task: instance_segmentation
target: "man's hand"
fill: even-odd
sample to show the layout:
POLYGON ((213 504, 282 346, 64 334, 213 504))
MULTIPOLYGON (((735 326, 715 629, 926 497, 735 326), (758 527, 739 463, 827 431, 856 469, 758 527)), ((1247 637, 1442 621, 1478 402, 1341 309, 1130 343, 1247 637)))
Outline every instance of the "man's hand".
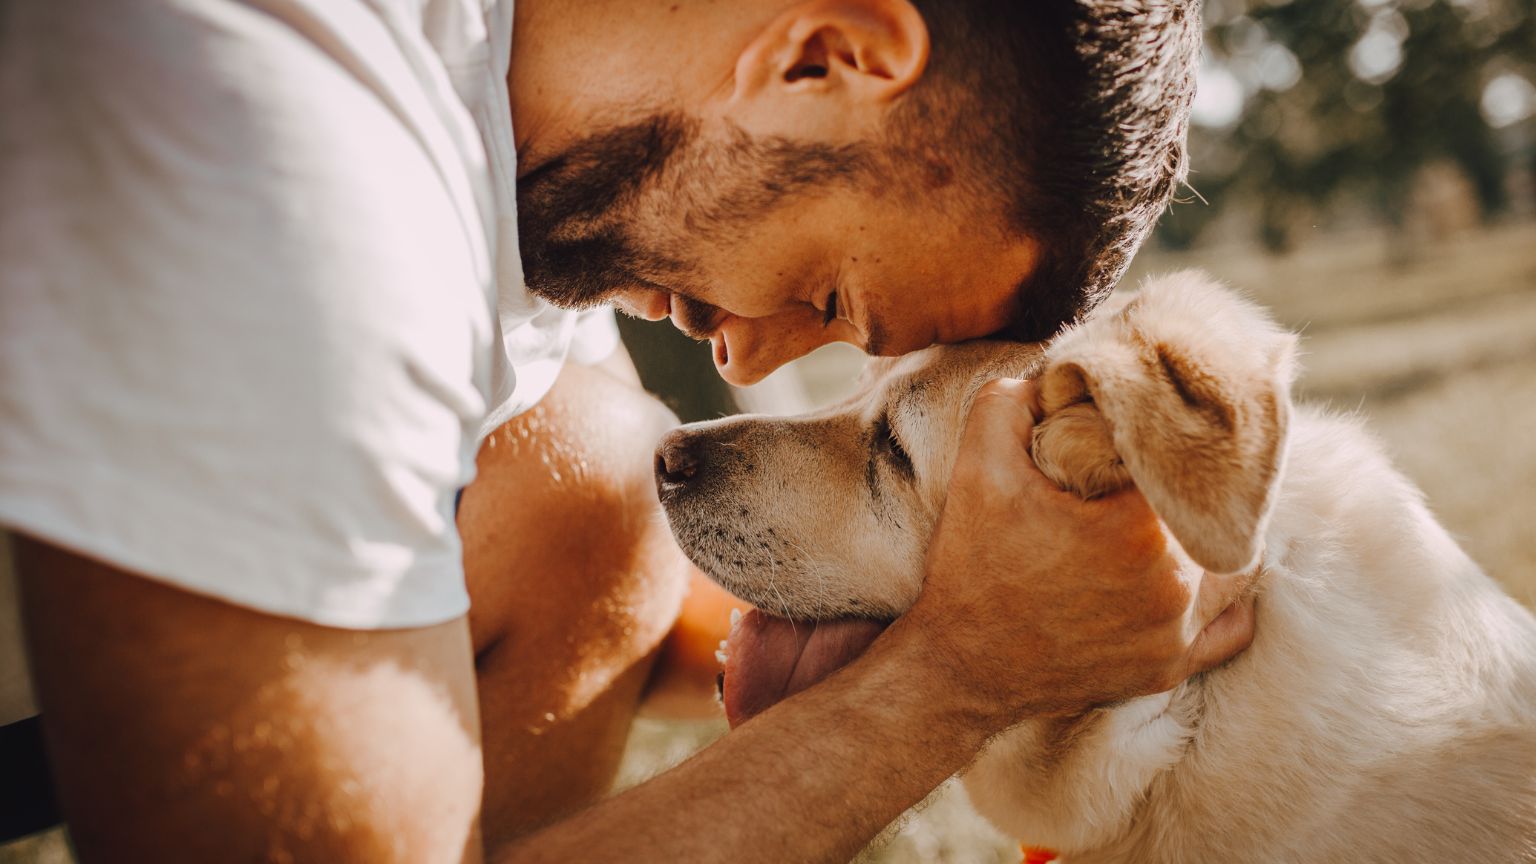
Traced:
POLYGON ((1116 700, 1168 690, 1189 676, 1221 664, 1248 645, 1254 633, 1250 575, 1206 575, 1169 541, 1141 494, 1133 489, 1088 502, 1060 490, 1037 469, 1028 452, 1036 407, 1032 383, 1006 379, 988 383, 979 394, 969 416, 940 523, 929 551, 924 592, 907 617, 921 632, 912 635, 944 648, 933 655, 962 698, 974 698, 981 713, 1006 712, 1005 723, 1040 714, 1068 713, 1116 700))

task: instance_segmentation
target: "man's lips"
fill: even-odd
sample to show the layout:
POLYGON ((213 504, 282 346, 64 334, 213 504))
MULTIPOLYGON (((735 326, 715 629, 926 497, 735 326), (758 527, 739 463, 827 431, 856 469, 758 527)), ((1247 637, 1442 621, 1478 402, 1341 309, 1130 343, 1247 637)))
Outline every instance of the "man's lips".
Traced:
POLYGON ((741 618, 733 627, 727 641, 722 686, 722 699, 730 726, 735 727, 775 704, 817 683, 862 654, 887 626, 888 622, 849 618, 817 622, 793 621, 753 610, 741 618))

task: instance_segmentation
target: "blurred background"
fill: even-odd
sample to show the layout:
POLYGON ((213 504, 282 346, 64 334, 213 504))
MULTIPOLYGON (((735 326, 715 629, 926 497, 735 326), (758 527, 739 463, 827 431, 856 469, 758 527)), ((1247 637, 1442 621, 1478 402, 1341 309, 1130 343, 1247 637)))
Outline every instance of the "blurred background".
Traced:
MULTIPOLYGON (((1435 512, 1479 562, 1527 605, 1536 604, 1536 4, 1522 0, 1206 0, 1207 39, 1191 136, 1191 182, 1135 262, 1126 287, 1153 273, 1200 266, 1252 294, 1305 337, 1302 398, 1363 415, 1405 472, 1424 489, 1435 512)), ((826 348, 747 390, 732 390, 714 375, 707 346, 690 343, 668 325, 626 321, 622 327, 647 383, 689 421, 741 410, 795 413, 849 393, 864 359, 847 345, 826 348)), ((1018 862, 1017 846, 992 832, 953 790, 943 790, 865 854, 868 861, 1018 862)), ((724 731, 722 723, 674 724, 645 721, 636 726, 625 777, 632 783, 672 763, 724 731)), ((0 864, 68 861, 61 835, 57 831, 0 850, 0 864)))

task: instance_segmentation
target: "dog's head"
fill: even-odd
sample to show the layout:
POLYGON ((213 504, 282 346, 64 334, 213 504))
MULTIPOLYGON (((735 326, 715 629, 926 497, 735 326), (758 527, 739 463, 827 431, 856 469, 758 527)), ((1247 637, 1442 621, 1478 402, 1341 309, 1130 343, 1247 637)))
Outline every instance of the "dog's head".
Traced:
POLYGON ((657 486, 674 534, 691 560, 728 590, 771 614, 807 622, 851 617, 889 620, 909 608, 921 590, 924 552, 941 510, 968 409, 979 387, 995 377, 1039 377, 1042 416, 1031 447, 1036 464, 1058 484, 1089 497, 1135 483, 1191 558, 1212 571, 1231 572, 1253 566, 1273 502, 1285 450, 1294 338, 1277 328, 1257 308, 1196 274, 1181 274, 1153 283, 1116 311, 1107 311, 1045 346, 984 341, 931 348, 904 357, 873 361, 857 394, 839 405, 798 417, 746 416, 684 426, 666 435, 656 453, 657 486))
POLYGON ((766 611, 803 620, 847 616, 893 618, 911 605, 921 586, 924 550, 942 505, 965 414, 979 386, 995 377, 1025 375, 1039 366, 1039 346, 978 342, 930 348, 901 358, 873 360, 855 397, 821 411, 794 417, 742 416, 684 426, 667 434, 657 449, 656 482, 673 531, 688 557, 726 589, 766 611))

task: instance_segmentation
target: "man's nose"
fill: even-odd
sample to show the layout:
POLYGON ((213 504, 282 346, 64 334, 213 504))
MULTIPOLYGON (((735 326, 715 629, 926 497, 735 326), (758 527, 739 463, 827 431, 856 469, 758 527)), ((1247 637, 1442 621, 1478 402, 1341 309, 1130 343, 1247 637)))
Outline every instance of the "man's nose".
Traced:
POLYGON ((762 318, 729 317, 718 326, 712 339, 717 370, 726 381, 738 387, 756 383, 784 364, 807 354, 824 345, 840 340, 822 324, 819 313, 809 309, 803 312, 792 311, 762 318))
POLYGON ((671 297, 667 292, 645 289, 636 289, 622 292, 614 296, 612 302, 623 311, 635 317, 650 321, 658 321, 668 317, 671 312, 671 297))

